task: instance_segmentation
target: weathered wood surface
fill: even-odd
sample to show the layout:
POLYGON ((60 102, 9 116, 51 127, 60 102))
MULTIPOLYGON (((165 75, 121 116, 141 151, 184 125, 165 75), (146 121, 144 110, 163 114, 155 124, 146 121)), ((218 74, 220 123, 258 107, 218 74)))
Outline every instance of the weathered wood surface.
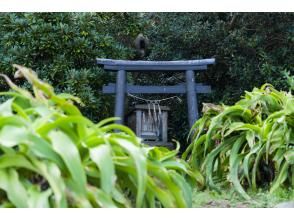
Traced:
POLYGON ((155 71, 176 71, 195 70, 205 70, 207 69, 207 65, 203 65, 199 66, 195 65, 191 66, 177 65, 154 65, 150 66, 132 65, 125 65, 121 66, 111 65, 104 65, 104 69, 107 70, 113 70, 115 71, 123 69, 123 70, 130 71, 146 71, 150 72, 155 71))
MULTIPOLYGON (((135 94, 182 94, 186 93, 186 85, 184 84, 180 84, 172 86, 143 86, 127 84, 126 88, 126 92, 128 93, 135 94)), ((198 83, 194 85, 195 89, 195 93, 211 93, 211 87, 207 85, 203 85, 202 83, 198 83)), ((116 93, 115 87, 116 89, 116 87, 114 83, 109 83, 108 85, 104 86, 103 87, 103 93, 107 94, 111 94, 116 93)))
POLYGON ((105 70, 115 70, 138 71, 175 71, 198 70, 206 70, 208 65, 216 63, 214 58, 208 59, 193 60, 171 61, 141 61, 121 60, 105 59, 97 58, 96 61, 98 65, 103 65, 105 70))
MULTIPOLYGON (((144 104, 138 104, 133 107, 132 111, 135 110, 149 110, 149 109, 148 105, 144 104)), ((160 106, 160 109, 163 111, 170 111, 170 108, 167 106, 160 106)), ((157 107, 156 108, 157 110, 157 107)))
POLYGON ((159 147, 157 146, 162 146, 166 147, 170 149, 175 149, 175 144, 170 142, 154 141, 143 141, 143 143, 148 145, 149 146, 155 146, 159 147))
POLYGON ((162 125, 161 130, 162 128, 162 142, 167 143, 168 141, 168 115, 166 111, 162 113, 162 125))
MULTIPOLYGON (((129 113, 127 118, 128 124, 129 127, 135 131, 137 136, 142 138, 145 141, 159 141, 163 143, 167 143, 168 139, 168 112, 170 108, 166 106, 160 106, 161 112, 161 125, 159 128, 159 135, 153 134, 155 135, 147 134, 145 133, 149 131, 145 130, 144 131, 143 117, 142 117, 144 112, 147 118, 148 112, 150 109, 150 107, 153 115, 153 107, 154 106, 149 106, 146 104, 138 104, 140 105, 135 105, 131 112, 129 113)), ((156 132, 156 130, 154 127, 154 131, 152 128, 151 133, 152 131, 156 132)), ((158 107, 156 107, 156 111, 158 111, 158 107)))
POLYGON ((120 70, 117 74, 116 86, 115 109, 115 117, 119 117, 121 119, 117 120, 117 123, 122 124, 124 123, 124 105, 125 101, 126 85, 126 73, 124 70, 120 70))
POLYGON ((195 85, 196 83, 195 79, 194 72, 193 70, 187 70, 186 73, 186 85, 187 97, 188 115, 189 125, 191 129, 192 127, 199 116, 198 110, 197 97, 195 90, 196 89, 195 85))
POLYGON ((204 65, 213 64, 215 63, 215 59, 213 58, 207 59, 191 60, 171 61, 146 61, 140 60, 136 61, 130 60, 118 60, 112 59, 96 58, 97 64, 108 65, 138 65, 145 66, 158 65, 156 66, 165 65, 204 65))

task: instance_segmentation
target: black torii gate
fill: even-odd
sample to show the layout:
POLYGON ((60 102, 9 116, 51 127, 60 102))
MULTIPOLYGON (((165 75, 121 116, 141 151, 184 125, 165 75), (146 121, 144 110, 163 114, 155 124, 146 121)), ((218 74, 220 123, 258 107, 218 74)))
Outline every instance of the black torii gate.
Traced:
POLYGON ((188 116, 190 129, 198 118, 197 93, 211 93, 211 87, 200 83, 196 83, 194 73, 195 71, 206 70, 208 64, 215 64, 215 58, 207 59, 178 61, 141 61, 119 60, 97 58, 97 65, 103 65, 105 70, 113 71, 117 71, 116 84, 108 84, 107 86, 103 86, 103 93, 116 93, 115 104, 115 116, 120 118, 119 123, 123 124, 125 95, 127 93, 157 94, 178 93, 187 93, 188 116), (175 86, 144 86, 130 85, 126 83, 126 75, 127 71, 177 71, 177 72, 181 71, 185 72, 186 78, 186 84, 179 84, 175 86))

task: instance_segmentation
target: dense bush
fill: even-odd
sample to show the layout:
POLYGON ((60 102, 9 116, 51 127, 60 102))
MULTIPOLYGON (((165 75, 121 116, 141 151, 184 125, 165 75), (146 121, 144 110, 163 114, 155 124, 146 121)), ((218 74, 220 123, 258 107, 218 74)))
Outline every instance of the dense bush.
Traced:
MULTIPOLYGON (((173 60, 207 58, 213 57, 216 58, 216 65, 208 67, 208 71, 197 73, 196 81, 208 84, 212 86, 213 92, 211 95, 199 95, 199 108, 201 108, 201 102, 221 103, 232 104, 237 101, 245 90, 249 91, 265 83, 270 83, 277 89, 287 90, 287 86, 283 71, 287 70, 293 73, 294 45, 293 31, 294 13, 149 13, 143 18, 147 20, 149 25, 145 27, 144 32, 149 38, 151 43, 149 50, 149 54, 145 59, 152 60, 173 60)), ((172 133, 177 134, 177 138, 183 138, 187 134, 188 126, 181 125, 186 119, 186 104, 185 100, 182 104, 174 103, 169 104, 172 108, 171 114, 172 128, 172 133), (179 127, 183 128, 187 128, 186 133, 184 129, 178 130, 179 127)), ((154 82, 160 84, 173 84, 186 82, 183 73, 174 74, 168 73, 166 74, 157 74, 155 78, 149 74, 141 75, 137 80, 142 82, 154 82)))
POLYGON ((18 70, 14 77, 24 77, 32 86, 33 93, 18 87, 6 76, 1 74, 13 90, 8 92, 2 92, 0 95, 11 97, 6 101, 0 104, 0 206, 5 207, 156 207, 191 207, 192 199, 191 187, 187 181, 202 183, 202 178, 199 173, 191 171, 188 165, 180 159, 176 158, 177 150, 170 151, 165 148, 144 146, 131 130, 121 125, 109 124, 113 119, 107 119, 96 124, 82 115, 73 102, 81 102, 78 98, 64 93, 56 95, 50 85, 39 80, 35 72, 22 66, 14 65, 18 70))
MULTIPOLYGON (((134 51, 130 46, 132 41, 138 32, 139 27, 137 20, 137 14, 121 13, 0 13, 0 55, 1 59, 0 68, 0 72, 5 73, 13 72, 11 67, 13 63, 17 63, 31 67, 37 71, 41 78, 53 85, 56 90, 79 96, 86 105, 82 109, 83 113, 96 121, 112 114, 111 107, 112 99, 101 95, 102 85, 114 79, 111 73, 105 73, 102 69, 97 67, 95 60, 96 57, 108 58, 117 58, 126 59, 134 56, 134 51)), ((7 89, 6 84, 1 84, 0 91, 7 89)), ((17 81, 16 84, 21 84, 21 81, 17 81)))
POLYGON ((216 182, 223 183, 232 183, 237 192, 249 199, 244 188, 250 188, 254 190, 262 186, 269 185, 271 193, 283 185, 294 188, 294 98, 291 92, 284 92, 275 90, 271 85, 265 84, 259 89, 255 88, 252 92, 246 92, 245 97, 232 106, 221 106, 210 104, 205 104, 203 110, 204 114, 202 118, 197 121, 191 131, 193 135, 192 142, 183 155, 183 159, 187 159, 189 164, 196 169, 201 169, 205 175, 208 186, 214 189, 218 189, 216 182))

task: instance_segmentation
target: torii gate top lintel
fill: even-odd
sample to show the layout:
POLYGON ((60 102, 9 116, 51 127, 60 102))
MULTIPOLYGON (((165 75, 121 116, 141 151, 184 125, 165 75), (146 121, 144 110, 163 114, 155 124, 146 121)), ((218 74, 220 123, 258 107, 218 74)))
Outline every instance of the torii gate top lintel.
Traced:
MULTIPOLYGON (((196 94, 202 91, 202 93, 208 93, 211 87, 200 84, 196 84, 194 73, 194 71, 199 70, 206 70, 208 65, 216 63, 214 58, 207 59, 191 60, 169 61, 147 61, 117 60, 111 59, 97 58, 96 61, 98 65, 102 65, 105 70, 113 71, 117 71, 117 77, 115 87, 116 99, 115 112, 115 116, 122 118, 118 123, 123 123, 124 111, 124 107, 125 93, 130 91, 140 93, 183 93, 183 91, 187 94, 188 114, 189 121, 189 125, 191 128, 198 117, 197 97, 196 94), (181 71, 185 72, 186 76, 186 85, 180 85, 180 84, 175 87, 171 86, 166 86, 163 88, 143 86, 138 86, 128 87, 126 80, 126 71, 130 72, 133 71, 181 71), (154 92, 148 90, 153 90, 157 92, 154 92)), ((109 91, 113 89, 113 85, 108 85, 103 88, 103 93, 110 93, 109 91)))
POLYGON ((192 60, 170 61, 145 61, 141 60, 137 61, 127 60, 118 60, 98 58, 96 60, 98 65, 104 65, 104 69, 109 70, 115 70, 138 71, 145 71, 143 70, 150 71, 175 71, 198 70, 203 70, 207 69, 207 65, 216 63, 214 58, 208 59, 192 60))

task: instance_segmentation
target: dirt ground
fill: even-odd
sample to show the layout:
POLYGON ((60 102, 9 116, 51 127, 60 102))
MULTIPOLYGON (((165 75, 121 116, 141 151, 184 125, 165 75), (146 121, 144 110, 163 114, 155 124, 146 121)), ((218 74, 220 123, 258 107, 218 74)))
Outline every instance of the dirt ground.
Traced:
POLYGON ((226 189, 228 190, 223 190, 221 194, 214 191, 207 190, 201 191, 193 191, 193 207, 196 208, 271 208, 275 206, 280 203, 288 201, 294 201, 294 189, 284 189, 280 190, 273 194, 269 194, 268 191, 248 192, 248 193, 252 200, 246 200, 241 197, 232 189, 226 189))

